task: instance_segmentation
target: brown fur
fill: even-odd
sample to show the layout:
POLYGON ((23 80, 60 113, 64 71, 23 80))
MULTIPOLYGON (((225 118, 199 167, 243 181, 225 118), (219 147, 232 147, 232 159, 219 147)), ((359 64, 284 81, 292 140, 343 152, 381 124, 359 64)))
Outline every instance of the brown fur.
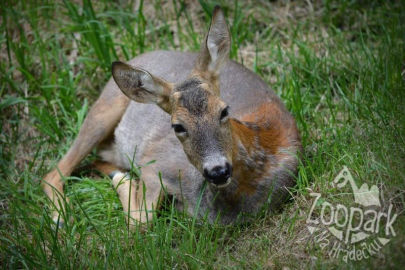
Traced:
POLYGON ((115 171, 121 171, 122 169, 113 164, 107 162, 101 161, 98 160, 92 164, 92 168, 93 167, 100 172, 106 175, 109 175, 115 171))
POLYGON ((243 144, 247 152, 250 156, 254 156, 253 152, 257 151, 262 154, 261 158, 270 155, 280 159, 286 155, 278 150, 289 147, 296 147, 299 143, 299 138, 296 138, 297 130, 292 118, 285 122, 280 119, 280 108, 271 102, 267 102, 258 107, 255 111, 240 118, 248 124, 231 119, 231 124, 233 140, 232 154, 235 172, 239 177, 239 186, 238 193, 253 194, 257 188, 257 181, 263 180, 262 175, 271 170, 272 165, 267 159, 259 161, 255 159, 256 167, 252 167, 246 166, 246 160, 243 153, 241 153, 237 143, 243 144), (254 123, 250 127, 248 123, 254 123))

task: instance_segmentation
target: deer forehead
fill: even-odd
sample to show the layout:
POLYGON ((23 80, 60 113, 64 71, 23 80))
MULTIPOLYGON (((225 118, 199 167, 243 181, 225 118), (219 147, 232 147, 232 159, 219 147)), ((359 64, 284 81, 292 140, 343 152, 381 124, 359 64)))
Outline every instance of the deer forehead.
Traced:
POLYGON ((208 118, 216 116, 219 112, 221 107, 224 103, 214 94, 210 90, 210 86, 206 83, 202 82, 198 79, 193 78, 188 80, 177 86, 175 90, 174 97, 175 109, 172 115, 177 118, 176 116, 181 117, 188 116, 187 118, 197 119, 202 118, 208 118))

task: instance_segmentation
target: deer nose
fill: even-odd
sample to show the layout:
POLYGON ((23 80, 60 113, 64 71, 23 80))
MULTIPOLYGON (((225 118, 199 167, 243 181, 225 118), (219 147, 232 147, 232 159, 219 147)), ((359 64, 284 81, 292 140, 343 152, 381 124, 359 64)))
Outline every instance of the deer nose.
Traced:
POLYGON ((227 162, 226 161, 225 165, 215 166, 212 168, 204 168, 204 177, 208 179, 208 181, 216 185, 221 185, 225 184, 231 175, 232 171, 232 166, 227 162))

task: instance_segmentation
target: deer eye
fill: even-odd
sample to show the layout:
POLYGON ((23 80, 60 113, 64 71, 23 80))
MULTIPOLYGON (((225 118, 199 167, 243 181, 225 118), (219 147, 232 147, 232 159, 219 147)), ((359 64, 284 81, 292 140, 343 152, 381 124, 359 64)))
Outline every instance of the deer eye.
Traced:
POLYGON ((228 106, 222 110, 220 117, 220 121, 225 121, 229 115, 229 106, 228 106))
POLYGON ((173 124, 172 126, 175 132, 178 133, 186 133, 186 129, 182 126, 184 125, 178 124, 173 124))

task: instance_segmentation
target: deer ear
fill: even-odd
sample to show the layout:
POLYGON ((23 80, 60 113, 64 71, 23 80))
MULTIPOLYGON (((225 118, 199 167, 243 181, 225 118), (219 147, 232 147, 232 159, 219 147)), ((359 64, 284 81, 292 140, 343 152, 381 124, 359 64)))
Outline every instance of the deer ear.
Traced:
POLYGON ((218 73, 220 69, 229 57, 230 48, 231 40, 230 35, 224 15, 220 7, 216 6, 214 9, 210 27, 207 35, 201 47, 201 51, 197 61, 195 69, 198 70, 203 71, 207 70, 213 72, 218 73))
POLYGON ((112 63, 112 74, 115 81, 123 93, 131 99, 137 102, 144 103, 154 103, 160 106, 165 111, 170 113, 171 109, 170 102, 170 98, 173 88, 172 84, 152 75, 148 72, 140 68, 136 68, 122 62, 117 61, 112 63))

